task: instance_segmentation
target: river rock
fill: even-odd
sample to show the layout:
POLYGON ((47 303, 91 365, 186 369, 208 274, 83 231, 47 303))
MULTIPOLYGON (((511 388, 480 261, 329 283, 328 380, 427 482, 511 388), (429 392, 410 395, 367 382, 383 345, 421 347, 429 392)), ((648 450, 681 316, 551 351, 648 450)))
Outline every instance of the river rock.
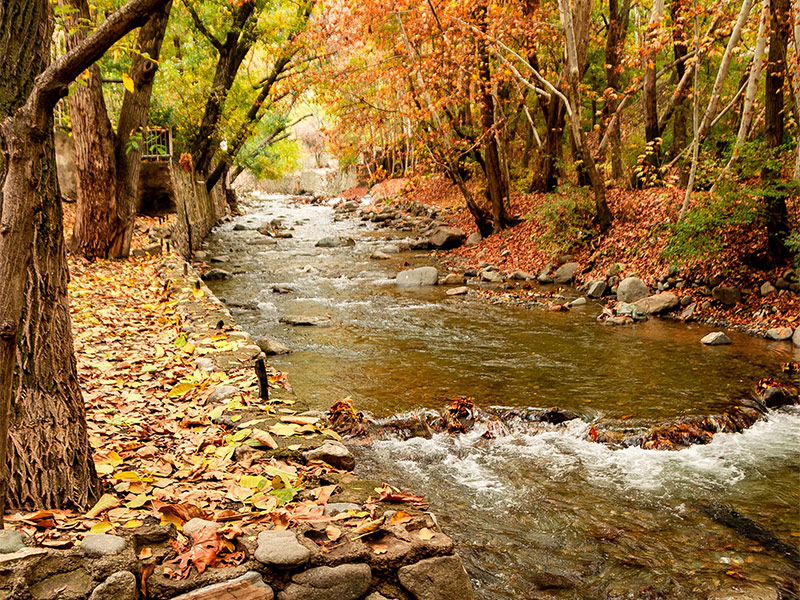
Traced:
POLYGON ((468 246, 473 246, 478 244, 483 240, 482 236, 480 232, 473 232, 466 238, 465 245, 468 246))
POLYGON ((348 470, 352 470, 355 466, 355 460, 351 452, 341 443, 329 440, 324 442, 320 447, 304 452, 304 457, 308 460, 321 460, 337 468, 348 470))
POLYGON ((777 290, 768 280, 761 285, 760 290, 760 294, 763 296, 767 296, 776 292, 777 290))
POLYGON ((644 298, 633 303, 640 307, 647 315, 659 314, 677 309, 680 304, 678 297, 674 294, 670 292, 663 292, 658 294, 644 298))
POLYGON ((268 356, 287 354, 291 352, 290 348, 278 341, 269 339, 261 339, 256 342, 263 353, 268 356))
POLYGON ((401 252, 400 247, 396 244, 389 244, 379 248, 378 251, 384 254, 397 254, 401 252))
POLYGON ((617 297, 619 301, 627 303, 633 303, 650 295, 649 289, 643 281, 635 277, 628 277, 619 282, 617 289, 617 297))
POLYGON ((135 575, 129 571, 119 571, 111 575, 91 593, 89 600, 134 600, 138 597, 137 582, 135 575))
POLYGON ((792 339, 794 345, 799 346, 800 346, 800 325, 794 332, 792 339))
POLYGON ((315 245, 316 247, 325 248, 335 248, 349 246, 355 246, 355 241, 351 238, 344 238, 337 236, 331 236, 329 237, 325 237, 319 240, 315 245))
POLYGON ((586 305, 588 301, 585 297, 578 297, 580 298, 576 298, 568 303, 568 306, 573 307, 586 305))
POLYGON ((718 286, 712 289, 712 297, 727 306, 733 306, 742 301, 742 296, 741 291, 738 287, 732 286, 718 286))
POLYGON ((355 600, 362 597, 368 591, 372 578, 372 573, 369 565, 362 563, 351 563, 335 567, 323 566, 308 570, 292 577, 292 581, 278 596, 279 600, 355 600))
POLYGON ((713 592, 708 596, 708 600, 779 600, 781 596, 776 588, 769 585, 757 584, 739 584, 727 589, 713 592))
POLYGON ((16 552, 24 547, 24 535, 20 532, 13 530, 6 529, 0 531, 0 554, 8 554, 16 552))
POLYGON ((481 280, 486 282, 493 283, 501 283, 504 281, 504 277, 498 272, 494 270, 485 269, 481 271, 479 276, 481 280))
POLYGON ((527 272, 521 270, 517 270, 512 273, 509 278, 513 280, 522 281, 530 281, 536 278, 535 276, 527 272))
POLYGON ((261 574, 255 571, 250 571, 240 577, 200 588, 173 598, 172 600, 274 600, 274 590, 264 582, 261 574))
POLYGON ((601 299, 605 294, 608 288, 607 284, 603 281, 594 281, 589 284, 587 291, 588 298, 601 299))
POLYGON ((287 294, 291 293, 295 291, 292 287, 285 285, 275 285, 271 288, 273 293, 282 294, 287 294))
POLYGON ((466 280, 464 276, 460 274, 456 273, 449 273, 440 283, 443 285, 463 285, 466 280))
POLYGON ((474 598, 471 582, 460 559, 454 556, 446 556, 442 557, 430 558, 399 569, 398 576, 401 585, 413 595, 416 600, 469 600, 474 598))
POLYGON ((439 227, 430 235, 429 240, 432 247, 441 250, 455 248, 462 245, 466 237, 465 232, 459 228, 451 227, 439 227))
POLYGON ((235 395, 236 395, 242 392, 237 386, 225 385, 221 385, 216 387, 212 393, 208 396, 207 402, 212 404, 224 401, 229 399, 235 395))
POLYGON ((233 274, 229 272, 222 269, 210 269, 210 270, 202 274, 201 277, 204 281, 211 281, 224 280, 232 278, 233 274))
POLYGON ((464 286, 452 288, 446 291, 446 296, 457 296, 464 295, 468 294, 468 287, 464 286))
POLYGON ((307 563, 311 555, 311 551, 299 542, 294 532, 290 530, 269 530, 261 532, 258 536, 257 547, 254 555, 257 560, 265 565, 281 567, 293 567, 307 563))
POLYGON ((558 268, 554 274, 553 279, 556 284, 563 284, 570 283, 575 277, 579 268, 579 264, 576 262, 567 262, 558 268))
POLYGON ((249 229, 246 225, 239 223, 238 223, 233 226, 233 231, 245 231, 249 229))
POLYGON ((396 278, 396 284, 399 286, 432 286, 437 284, 438 280, 438 270, 434 267, 420 267, 418 268, 399 272, 396 278))
POLYGON ((712 332, 707 335, 701 339, 701 343, 712 346, 717 345, 727 345, 732 343, 729 337, 723 332, 712 332))
POLYGON ((126 542, 125 538, 119 536, 106 534, 87 534, 81 543, 80 547, 87 555, 96 557, 117 554, 121 553, 126 547, 126 542))
POLYGON ((787 327, 778 327, 769 329, 766 333, 766 337, 771 340, 778 341, 783 341, 788 340, 792 338, 792 329, 787 327))
POLYGON ((636 304, 620 302, 615 309, 618 316, 629 317, 635 321, 646 321, 648 318, 644 310, 636 304))

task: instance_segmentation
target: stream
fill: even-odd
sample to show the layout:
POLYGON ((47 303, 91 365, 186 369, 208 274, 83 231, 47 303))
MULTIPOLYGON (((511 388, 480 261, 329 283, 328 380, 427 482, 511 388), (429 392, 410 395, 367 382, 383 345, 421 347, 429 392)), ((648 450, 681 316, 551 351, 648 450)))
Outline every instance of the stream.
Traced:
POLYGON ((710 444, 673 452, 610 447, 587 441, 588 422, 621 421, 634 425, 682 416, 719 413, 750 393, 758 378, 777 375, 783 362, 800 359, 800 349, 731 332, 732 346, 704 347, 698 341, 710 328, 655 319, 634 326, 608 327, 594 321, 602 306, 593 302, 565 313, 489 303, 473 296, 448 298, 443 287, 406 289, 395 286, 393 276, 405 268, 432 264, 432 258, 409 251, 383 261, 370 260, 370 253, 403 235, 349 218, 338 220, 331 206, 299 204, 284 196, 250 198, 250 212, 217 228, 206 243, 208 254, 224 261, 214 265, 236 274, 231 280, 208 282, 215 294, 233 304, 257 303, 257 310, 231 309, 238 323, 254 337, 281 340, 293 353, 269 358, 272 365, 288 373, 300 405, 321 410, 349 395, 355 407, 381 417, 444 406, 455 396, 471 396, 479 406, 558 407, 585 415, 561 430, 541 433, 519 429, 497 440, 485 440, 477 430, 461 436, 439 435, 405 441, 382 440, 354 448, 360 477, 385 480, 406 490, 425 494, 444 531, 454 539, 481 600, 516 598, 635 599, 778 598, 796 598, 800 589, 798 565, 767 546, 710 519, 703 507, 720 504, 770 530, 780 542, 800 548, 800 408, 776 410, 742 434, 717 434, 710 444), (268 245, 256 228, 277 218, 294 236, 268 245), (278 322, 282 316, 330 318, 329 327, 294 327, 278 322), (316 248, 319 238, 336 235, 354 238, 355 247, 316 248), (274 285, 291 287, 291 293, 273 293, 274 285))

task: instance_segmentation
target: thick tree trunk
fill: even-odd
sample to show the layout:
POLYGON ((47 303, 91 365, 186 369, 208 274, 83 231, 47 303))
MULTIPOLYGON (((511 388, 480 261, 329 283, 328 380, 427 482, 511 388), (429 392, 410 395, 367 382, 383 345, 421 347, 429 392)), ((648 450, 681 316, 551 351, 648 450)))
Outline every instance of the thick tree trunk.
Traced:
POLYGON ((789 254, 785 242, 789 230, 785 191, 781 189, 780 182, 779 149, 783 143, 784 129, 784 89, 788 67, 787 60, 787 52, 791 20, 789 0, 770 0, 771 24, 770 46, 766 72, 765 107, 765 139, 771 154, 764 164, 761 175, 768 190, 765 196, 769 257, 772 264, 780 264, 789 254))
POLYGON ((67 270, 52 134, 52 111, 57 101, 67 93, 67 85, 92 64, 116 41, 146 20, 148 14, 166 0, 133 0, 111 15, 87 40, 42 71, 47 62, 53 20, 49 0, 18 0, 10 11, 6 2, 0 10, 0 41, 10 56, 21 56, 24 61, 3 67, 0 89, 5 92, 15 85, 19 87, 0 113, 0 136, 5 168, 0 213, 0 410, 0 468, 4 470, 0 485, 0 503, 8 496, 9 505, 22 508, 85 508, 97 493, 97 481, 89 449, 82 398, 78 388, 67 299, 67 270))
MULTIPOLYGON (((510 225, 506 210, 506 205, 508 201, 508 184, 504 176, 500 159, 495 119, 494 115, 495 107, 492 93, 491 70, 489 59, 489 54, 484 35, 479 35, 476 39, 476 45, 478 60, 478 71, 480 90, 481 121, 485 168, 487 183, 487 198, 489 202, 493 224, 493 232, 497 233, 506 228, 510 225)), ((476 19, 480 33, 485 34, 487 29, 486 16, 487 6, 482 6, 476 10, 476 19)))
MULTIPOLYGON (((106 256, 107 244, 115 228, 116 210, 116 166, 114 156, 115 136, 109 119, 102 88, 102 79, 99 67, 93 64, 87 71, 88 77, 76 86, 69 98, 69 103, 75 152, 76 216, 71 243, 72 251, 91 260, 106 256)), ((72 34, 67 37, 67 50, 72 50, 88 37, 87 24, 93 22, 87 0, 69 0, 64 4, 72 10, 67 18, 72 34)))
POLYGON ((114 153, 117 170, 116 187, 116 215, 114 232, 108 241, 107 255, 112 258, 124 258, 129 255, 138 204, 140 172, 152 91, 160 53, 172 5, 171 0, 152 16, 139 32, 137 38, 138 53, 134 55, 130 71, 134 86, 133 93, 126 90, 121 107, 114 153))
POLYGON ((216 131, 226 99, 241 65, 254 41, 249 32, 249 21, 255 18, 255 1, 247 0, 236 9, 233 26, 227 33, 225 43, 212 42, 219 52, 219 56, 211 88, 201 123, 192 143, 192 155, 194 170, 204 176, 208 175, 213 158, 219 143, 216 131))

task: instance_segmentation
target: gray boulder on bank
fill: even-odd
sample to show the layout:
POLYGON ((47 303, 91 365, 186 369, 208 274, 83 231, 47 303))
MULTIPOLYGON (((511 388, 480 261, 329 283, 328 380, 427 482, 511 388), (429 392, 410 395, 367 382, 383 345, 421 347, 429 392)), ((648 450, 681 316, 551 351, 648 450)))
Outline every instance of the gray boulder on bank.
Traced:
POLYGON ((90 600, 134 600, 138 597, 137 582, 136 577, 129 571, 119 571, 111 575, 91 593, 90 600))
POLYGON ((355 465, 355 460, 352 454, 343 444, 333 441, 326 441, 320 447, 304 452, 304 457, 308 460, 321 460, 337 468, 348 470, 354 469, 355 465))
POLYGON ((311 551, 299 542, 294 532, 290 530, 269 530, 261 532, 258 536, 258 544, 255 553, 256 560, 267 565, 281 567, 291 567, 307 563, 311 555, 311 551))
POLYGON ((466 239, 465 246, 473 246, 478 244, 483 240, 482 235, 478 232, 472 232, 466 239))
POLYGON ((564 284, 572 282, 576 275, 580 265, 576 262, 568 262, 558 268, 553 276, 553 279, 556 284, 564 284))
POLYGON ((598 299, 604 296, 608 288, 607 284, 603 281, 594 281, 589 284, 587 292, 587 296, 590 298, 598 299))
POLYGON ((617 293, 617 297, 620 302, 632 303, 642 299, 650 295, 649 289, 643 281, 635 277, 627 277, 618 284, 617 293))
POLYGON ((670 292, 663 292, 658 294, 638 300, 634 304, 642 309, 646 314, 651 315, 672 311, 679 307, 680 302, 677 296, 670 292))
POLYGON ((490 283, 503 283, 504 279, 503 275, 498 272, 494 270, 484 269, 486 270, 481 271, 479 276, 481 280, 490 283))
MULTIPOLYGON (((308 570, 292 577, 292 581, 278 596, 278 600, 355 600, 362 597, 368 590, 372 580, 372 573, 369 565, 363 563, 341 564, 336 567, 322 566, 308 570)), ((464 596, 461 600, 468 600, 464 596)))
POLYGON ((466 237, 465 232, 459 228, 451 227, 439 227, 430 235, 429 240, 432 247, 440 250, 456 248, 462 245, 466 237))
POLYGON ((798 326, 794 332, 792 339, 793 342, 795 346, 800 346, 800 326, 798 326))
POLYGON ((707 335, 701 339, 701 343, 711 346, 720 345, 728 345, 732 343, 729 337, 723 332, 712 332, 707 335))
POLYGON ((438 270, 434 267, 420 267, 418 268, 399 272, 396 278, 396 284, 399 286, 409 287, 418 286, 433 286, 438 284, 438 270))
POLYGON ((769 329, 766 333, 766 337, 771 340, 778 341, 784 341, 792 339, 792 329, 787 327, 778 327, 769 329))

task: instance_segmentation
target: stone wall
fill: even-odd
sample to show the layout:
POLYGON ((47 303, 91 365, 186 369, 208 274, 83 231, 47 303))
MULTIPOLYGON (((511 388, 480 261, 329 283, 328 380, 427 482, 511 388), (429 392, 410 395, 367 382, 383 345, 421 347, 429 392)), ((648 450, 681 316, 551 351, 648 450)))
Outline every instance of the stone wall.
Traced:
POLYGON ((217 185, 210 193, 206 191, 205 184, 196 182, 193 172, 187 172, 173 163, 170 167, 173 197, 176 205, 177 215, 171 238, 175 248, 182 256, 187 257, 198 248, 213 226, 217 224, 227 213, 227 206, 224 199, 221 185, 217 185))

